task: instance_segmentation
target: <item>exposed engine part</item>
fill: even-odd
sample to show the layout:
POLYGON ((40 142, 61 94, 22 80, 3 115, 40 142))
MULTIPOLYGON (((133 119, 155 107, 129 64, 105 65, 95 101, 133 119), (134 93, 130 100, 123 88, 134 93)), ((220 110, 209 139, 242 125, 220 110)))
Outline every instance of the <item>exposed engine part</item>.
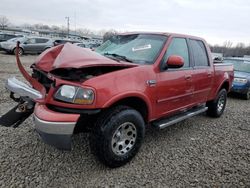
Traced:
POLYGON ((39 70, 33 69, 32 77, 36 79, 37 79, 38 82, 42 84, 45 88, 46 89, 46 93, 48 92, 51 86, 51 85, 53 82, 52 80, 48 78, 47 73, 44 72, 39 70))
POLYGON ((84 81, 93 77, 94 77, 108 73, 115 71, 121 70, 129 67, 113 66, 100 66, 98 67, 90 67, 78 69, 74 68, 64 69, 66 68, 59 68, 52 71, 50 73, 62 79, 73 81, 84 81))

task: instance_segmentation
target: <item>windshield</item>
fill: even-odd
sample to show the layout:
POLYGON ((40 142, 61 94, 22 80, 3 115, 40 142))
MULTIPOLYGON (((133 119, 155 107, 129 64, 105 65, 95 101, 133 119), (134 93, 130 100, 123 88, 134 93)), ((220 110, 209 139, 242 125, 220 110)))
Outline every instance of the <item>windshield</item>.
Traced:
POLYGON ((234 67, 234 69, 235 71, 246 72, 250 73, 250 63, 244 63, 244 61, 236 60, 224 60, 224 62, 228 63, 232 63, 234 67))
POLYGON ((168 37, 163 35, 141 34, 132 34, 130 35, 121 35, 115 36, 110 39, 104 43, 95 50, 96 52, 106 56, 112 58, 123 60, 139 64, 153 64, 164 44, 167 38, 168 37))

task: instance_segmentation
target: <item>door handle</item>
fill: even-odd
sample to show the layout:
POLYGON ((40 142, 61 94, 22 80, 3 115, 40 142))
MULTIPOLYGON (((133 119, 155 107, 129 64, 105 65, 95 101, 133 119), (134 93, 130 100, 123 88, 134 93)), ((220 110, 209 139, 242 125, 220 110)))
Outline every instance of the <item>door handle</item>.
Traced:
POLYGON ((189 80, 193 77, 190 75, 185 75, 185 79, 188 80, 189 80))
POLYGON ((211 74, 213 73, 209 72, 207 73, 208 77, 211 77, 213 75, 211 74))

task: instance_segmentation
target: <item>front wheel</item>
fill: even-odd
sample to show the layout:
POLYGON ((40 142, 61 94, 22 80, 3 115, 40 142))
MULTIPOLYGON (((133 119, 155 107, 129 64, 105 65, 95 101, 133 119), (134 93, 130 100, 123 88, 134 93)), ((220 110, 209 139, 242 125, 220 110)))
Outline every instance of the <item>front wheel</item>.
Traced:
POLYGON ((208 106, 207 114, 212 117, 220 117, 223 113, 226 105, 227 97, 227 93, 226 89, 221 89, 214 100, 212 101, 207 102, 207 108, 208 106))
POLYGON ((112 108, 105 112, 98 118, 94 129, 90 135, 90 143, 91 149, 100 161, 106 165, 112 168, 118 167, 123 165, 130 161, 138 152, 143 140, 145 132, 145 124, 143 119, 140 113, 135 110, 125 106, 117 106, 112 108))

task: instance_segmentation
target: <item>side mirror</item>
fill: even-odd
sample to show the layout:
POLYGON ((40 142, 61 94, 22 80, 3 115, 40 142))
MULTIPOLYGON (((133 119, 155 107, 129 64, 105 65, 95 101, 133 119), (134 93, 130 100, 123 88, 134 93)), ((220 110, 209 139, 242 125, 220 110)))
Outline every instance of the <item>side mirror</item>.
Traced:
POLYGON ((213 62, 214 64, 219 63, 223 63, 223 58, 219 57, 215 57, 213 60, 213 62))
POLYGON ((184 64, 184 59, 180 56, 176 55, 172 55, 167 59, 166 66, 169 68, 181 68, 184 64))

